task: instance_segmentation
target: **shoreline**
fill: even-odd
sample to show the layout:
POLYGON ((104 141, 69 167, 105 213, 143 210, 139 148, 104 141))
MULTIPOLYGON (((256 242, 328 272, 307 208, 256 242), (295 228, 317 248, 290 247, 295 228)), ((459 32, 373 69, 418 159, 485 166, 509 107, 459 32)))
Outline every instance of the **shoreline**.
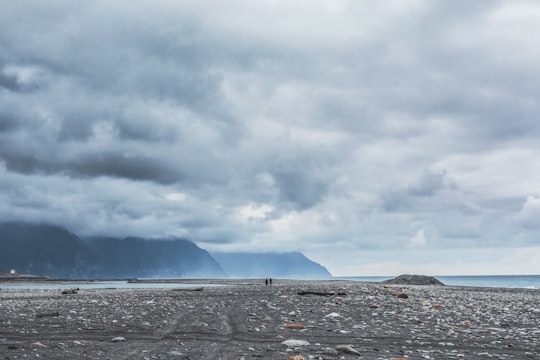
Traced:
MULTIPOLYGON (((250 286, 251 285, 264 285, 264 279, 254 278, 117 278, 99 279, 95 278, 83 279, 67 279, 51 278, 43 276, 19 274, 15 275, 7 274, 0 274, 0 288, 4 286, 29 284, 31 286, 35 284, 49 284, 61 286, 63 284, 69 284, 73 285, 82 284, 96 284, 103 283, 120 282, 128 284, 163 284, 165 289, 170 284, 183 284, 187 285, 191 284, 228 285, 250 286)), ((363 277, 359 280, 349 277, 331 277, 333 278, 313 279, 275 278, 274 280, 291 284, 312 283, 325 284, 357 284, 392 285, 381 281, 374 281, 364 280, 370 277, 363 277)), ((540 288, 527 286, 523 287, 513 285, 509 286, 480 285, 470 284, 448 284, 444 283, 444 287, 475 289, 481 290, 485 288, 496 291, 505 289, 509 290, 540 291, 540 288)), ((129 288, 128 285, 122 288, 129 288)), ((135 290, 140 287, 134 287, 135 290)))
MULTIPOLYGON (((12 359, 33 356, 67 359, 82 357, 93 359, 290 359, 294 356, 317 359, 484 359, 491 357, 505 359, 534 359, 540 357, 540 290, 443 286, 395 285, 339 280, 293 280, 275 279, 273 286, 267 286, 259 279, 204 279, 228 286, 207 287, 198 291, 181 291, 171 288, 147 289, 83 289, 74 294, 64 295, 58 290, 0 290, 0 353, 12 359)), ((187 283, 196 279, 182 279, 187 283)))

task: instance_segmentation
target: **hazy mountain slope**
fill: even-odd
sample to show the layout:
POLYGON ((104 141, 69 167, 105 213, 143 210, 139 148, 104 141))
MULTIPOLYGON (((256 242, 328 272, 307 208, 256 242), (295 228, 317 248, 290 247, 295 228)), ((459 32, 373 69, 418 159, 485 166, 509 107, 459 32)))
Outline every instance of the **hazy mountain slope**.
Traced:
POLYGON ((299 252, 277 253, 209 253, 192 242, 184 239, 158 239, 97 237, 81 238, 61 227, 52 225, 11 222, 0 224, 0 271, 6 272, 13 268, 22 273, 61 278, 120 278, 145 277, 149 278, 166 277, 277 277, 300 278, 323 278, 332 276, 327 269, 309 259, 299 252))
POLYGON ((212 252, 212 256, 219 262, 228 276, 235 277, 263 277, 302 278, 321 278, 332 277, 327 269, 321 265, 309 259, 299 252, 275 253, 226 253, 212 252))
POLYGON ((132 237, 121 239, 106 237, 84 238, 86 243, 92 247, 98 256, 98 267, 101 271, 94 275, 98 277, 215 277, 224 275, 223 269, 207 251, 200 248, 192 242, 184 239, 147 239, 132 237))
POLYGON ((20 273, 32 274, 55 277, 79 277, 88 275, 92 270, 92 266, 95 262, 96 256, 90 247, 74 234, 61 227, 44 224, 32 224, 12 222, 0 224, 0 271, 8 271, 13 268, 20 273))
POLYGON ((210 254, 190 241, 181 239, 165 240, 144 239, 132 237, 121 239, 106 237, 83 239, 61 227, 52 225, 11 222, 0 224, 0 272, 7 272, 14 268, 18 273, 22 273, 61 278, 118 278, 141 277, 218 277, 225 276, 222 268, 210 254))

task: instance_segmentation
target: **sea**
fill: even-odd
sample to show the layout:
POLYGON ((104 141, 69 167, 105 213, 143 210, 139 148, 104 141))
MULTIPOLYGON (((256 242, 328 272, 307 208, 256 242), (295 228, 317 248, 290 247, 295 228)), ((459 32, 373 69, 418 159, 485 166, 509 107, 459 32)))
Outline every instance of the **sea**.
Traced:
MULTIPOLYGON (((506 288, 515 288, 540 289, 540 275, 482 275, 478 276, 470 275, 465 276, 433 276, 446 285, 451 286, 491 287, 506 288)), ((382 282, 382 281, 394 278, 393 276, 370 276, 366 277, 356 276, 351 277, 340 277, 337 279, 342 279, 366 282, 382 282)))
POLYGON ((46 290, 69 289, 153 289, 167 288, 178 289, 224 286, 220 284, 198 283, 175 283, 169 282, 157 283, 134 283, 126 281, 101 281, 79 282, 68 282, 38 283, 4 283, 0 284, 0 290, 46 290))
MULTIPOLYGON (((5 290, 36 289, 43 290, 76 288, 85 289, 105 289, 109 288, 114 289, 155 288, 194 288, 203 287, 224 286, 224 285, 212 283, 174 283, 168 282, 158 283, 133 283, 125 281, 93 281, 86 283, 82 282, 40 283, 0 283, 0 290, 5 290)), ((452 286, 511 288, 540 289, 540 275, 514 275, 474 276, 434 276, 439 280, 446 285, 452 286)), ((332 279, 341 280, 349 280, 361 282, 381 282, 395 277, 393 276, 351 276, 349 277, 335 277, 332 279)))

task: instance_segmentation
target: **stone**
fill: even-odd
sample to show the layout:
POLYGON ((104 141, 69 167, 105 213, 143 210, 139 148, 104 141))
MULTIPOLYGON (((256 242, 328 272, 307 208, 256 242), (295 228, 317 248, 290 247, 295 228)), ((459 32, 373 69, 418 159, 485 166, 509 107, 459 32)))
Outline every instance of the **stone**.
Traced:
POLYGON ((362 354, 356 350, 349 345, 337 345, 335 348, 336 351, 345 353, 349 354, 360 355, 362 354))
POLYGON ((290 348, 305 346, 307 346, 311 344, 307 341, 302 340, 288 339, 290 340, 286 340, 281 343, 282 344, 290 348))
POLYGON ((332 348, 328 347, 323 350, 323 355, 338 356, 339 354, 339 352, 332 348))
POLYGON ((111 342, 124 342, 127 340, 123 337, 116 337, 112 339, 111 342))
POLYGON ((333 312, 331 313, 326 315, 325 317, 335 318, 340 317, 341 317, 341 315, 335 312, 333 312))

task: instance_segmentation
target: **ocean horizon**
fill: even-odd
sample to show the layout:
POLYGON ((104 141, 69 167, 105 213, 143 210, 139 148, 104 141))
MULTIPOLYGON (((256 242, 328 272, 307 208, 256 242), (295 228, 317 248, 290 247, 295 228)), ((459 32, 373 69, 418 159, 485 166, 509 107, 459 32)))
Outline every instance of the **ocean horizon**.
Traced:
MULTIPOLYGON (((465 275, 447 276, 449 275, 439 276, 435 275, 434 277, 446 285, 451 286, 493 287, 498 288, 515 288, 540 289, 540 275, 465 275)), ((396 277, 394 276, 346 276, 344 277, 333 277, 336 279, 341 279, 352 280, 362 282, 381 282, 396 277)))

